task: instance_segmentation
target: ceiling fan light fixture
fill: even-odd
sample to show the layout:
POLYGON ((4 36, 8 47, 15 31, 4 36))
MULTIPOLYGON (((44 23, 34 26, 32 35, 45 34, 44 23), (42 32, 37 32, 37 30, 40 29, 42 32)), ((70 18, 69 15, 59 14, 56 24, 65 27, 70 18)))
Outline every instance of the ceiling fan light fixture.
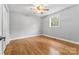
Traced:
POLYGON ((50 9, 45 8, 45 6, 41 4, 42 5, 36 5, 33 9, 33 11, 34 13, 43 14, 49 10, 50 9))

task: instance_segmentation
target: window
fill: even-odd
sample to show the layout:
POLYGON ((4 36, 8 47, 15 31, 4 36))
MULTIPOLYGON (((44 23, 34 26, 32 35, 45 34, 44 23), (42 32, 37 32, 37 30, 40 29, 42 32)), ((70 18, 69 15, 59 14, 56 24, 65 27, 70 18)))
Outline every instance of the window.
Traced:
POLYGON ((59 15, 53 15, 55 16, 51 16, 49 20, 49 27, 60 27, 60 20, 59 15))

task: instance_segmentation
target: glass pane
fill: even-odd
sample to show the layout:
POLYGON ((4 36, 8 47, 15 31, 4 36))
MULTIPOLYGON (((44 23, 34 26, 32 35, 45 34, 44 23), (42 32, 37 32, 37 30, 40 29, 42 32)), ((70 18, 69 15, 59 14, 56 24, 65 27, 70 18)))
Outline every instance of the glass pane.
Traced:
POLYGON ((59 17, 58 16, 55 16, 51 17, 51 26, 59 26, 59 17))

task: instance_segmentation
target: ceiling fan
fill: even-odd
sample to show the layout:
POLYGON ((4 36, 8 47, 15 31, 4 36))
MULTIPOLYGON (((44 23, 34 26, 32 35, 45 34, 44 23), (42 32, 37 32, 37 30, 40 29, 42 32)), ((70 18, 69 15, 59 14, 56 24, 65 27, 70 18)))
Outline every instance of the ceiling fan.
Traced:
POLYGON ((43 14, 48 11, 50 10, 48 9, 43 5, 42 4, 34 6, 34 8, 32 8, 34 14, 38 13, 39 14, 43 14))

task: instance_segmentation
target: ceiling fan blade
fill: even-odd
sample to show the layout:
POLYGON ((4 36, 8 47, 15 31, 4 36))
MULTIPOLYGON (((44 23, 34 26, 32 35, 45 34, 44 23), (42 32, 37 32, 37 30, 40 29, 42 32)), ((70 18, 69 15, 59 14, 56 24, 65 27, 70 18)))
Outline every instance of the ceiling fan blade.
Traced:
POLYGON ((49 9, 44 9, 44 11, 49 11, 49 9))

